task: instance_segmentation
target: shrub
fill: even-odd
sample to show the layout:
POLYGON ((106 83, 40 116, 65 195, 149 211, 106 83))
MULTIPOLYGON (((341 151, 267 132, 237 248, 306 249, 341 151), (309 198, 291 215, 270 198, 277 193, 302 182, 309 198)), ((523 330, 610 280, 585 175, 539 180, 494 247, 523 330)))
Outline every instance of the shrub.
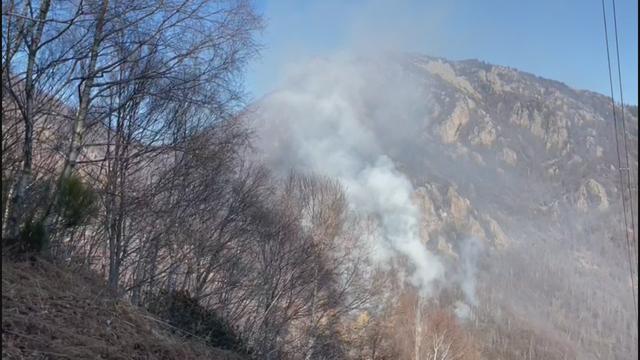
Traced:
MULTIPOLYGON (((2 239, 3 250, 8 255, 17 259, 23 259, 22 255, 29 254, 39 253, 48 246, 49 236, 44 220, 40 216, 45 206, 47 195, 50 189, 48 180, 34 179, 23 193, 24 199, 18 208, 14 208, 13 211, 23 214, 19 232, 15 235, 6 237, 2 239)), ((2 207, 3 215, 7 211, 6 207, 9 206, 11 188, 15 179, 11 178, 3 178, 2 183, 2 207)))
POLYGON ((239 337, 233 330, 214 310, 205 308, 199 304, 198 300, 193 297, 186 291, 169 291, 163 290, 152 298, 147 307, 149 311, 167 322, 171 325, 183 331, 187 337, 196 336, 203 339, 210 345, 214 347, 248 353, 239 337))
POLYGON ((16 259, 25 259, 23 255, 30 255, 39 254, 47 248, 49 239, 47 234, 46 227, 42 221, 34 220, 34 216, 29 216, 21 230, 17 238, 9 239, 3 239, 3 250, 7 255, 16 259))
POLYGON ((79 177, 75 176, 71 176, 62 180, 60 188, 59 204, 60 213, 65 227, 72 227, 80 225, 86 222, 89 218, 93 216, 96 211, 96 196, 94 192, 90 187, 83 183, 79 177))

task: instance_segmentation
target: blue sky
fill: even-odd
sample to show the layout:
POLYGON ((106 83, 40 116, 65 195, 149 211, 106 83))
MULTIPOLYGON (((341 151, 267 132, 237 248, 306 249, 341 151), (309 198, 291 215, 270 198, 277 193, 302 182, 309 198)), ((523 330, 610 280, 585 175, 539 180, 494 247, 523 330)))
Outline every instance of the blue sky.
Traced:
MULTIPOLYGON (((322 57, 345 51, 365 51, 375 49, 418 52, 456 60, 474 58, 496 64, 510 66, 548 78, 559 80, 575 88, 591 90, 609 95, 609 85, 602 15, 601 0, 541 0, 537 1, 499 0, 320 0, 316 1, 292 0, 256 0, 255 5, 266 21, 266 28, 258 38, 263 47, 260 58, 250 64, 246 79, 251 97, 255 99, 276 88, 289 67, 315 57, 322 57)), ((617 0, 616 4, 622 75, 625 103, 638 104, 638 4, 636 0, 617 0)), ((606 0, 611 39, 610 46, 614 45, 611 0, 606 0)), ((612 61, 615 66, 615 53, 612 46, 612 61)))

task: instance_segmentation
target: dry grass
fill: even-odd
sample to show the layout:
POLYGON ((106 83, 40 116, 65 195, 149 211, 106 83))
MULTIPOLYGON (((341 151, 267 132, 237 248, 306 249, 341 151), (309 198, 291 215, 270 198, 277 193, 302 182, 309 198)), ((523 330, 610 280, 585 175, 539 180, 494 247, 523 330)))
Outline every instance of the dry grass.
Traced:
POLYGON ((163 324, 143 311, 113 297, 108 294, 103 280, 93 273, 74 271, 42 260, 17 263, 3 259, 2 268, 2 359, 201 359, 238 360, 242 358, 233 353, 211 348, 192 340, 187 340, 171 335, 163 324))

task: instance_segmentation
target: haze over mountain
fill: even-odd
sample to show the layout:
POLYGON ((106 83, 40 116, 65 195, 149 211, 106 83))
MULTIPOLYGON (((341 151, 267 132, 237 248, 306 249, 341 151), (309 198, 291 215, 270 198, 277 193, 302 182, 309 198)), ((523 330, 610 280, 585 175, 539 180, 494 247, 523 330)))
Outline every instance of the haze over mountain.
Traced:
POLYGON ((638 91, 624 77, 637 78, 637 47, 629 46, 629 29, 637 29, 637 5, 546 1, 518 4, 501 2, 381 0, 303 2, 230 0, 96 1, 8 0, 2 4, 2 301, 2 354, 10 358, 95 358, 297 360, 386 360, 637 359, 637 175, 638 107, 617 107, 608 97, 509 68, 473 60, 453 61, 419 54, 430 52, 457 59, 471 56, 507 64, 596 91, 610 87, 628 102, 638 91), (256 103, 248 97, 274 85, 279 87, 256 103))
MULTIPOLYGON (((637 334, 632 293, 638 294, 635 264, 631 281, 623 224, 620 181, 610 99, 594 92, 573 89, 561 83, 505 67, 473 60, 455 61, 415 54, 378 57, 338 56, 314 61, 295 70, 281 88, 259 101, 252 113, 261 159, 282 175, 293 169, 336 178, 344 187, 352 210, 375 217, 379 229, 369 240, 373 261, 382 266, 403 269, 398 276, 428 299, 440 299, 447 289, 458 287, 463 294, 443 304, 454 308, 461 322, 482 341, 483 354, 489 358, 600 359, 637 359, 637 334)), ((623 168, 630 167, 633 214, 637 214, 637 157, 638 127, 637 108, 627 107, 616 115, 625 121, 629 166, 621 143, 623 168)), ((634 245, 630 252, 634 265, 638 249, 634 245)))

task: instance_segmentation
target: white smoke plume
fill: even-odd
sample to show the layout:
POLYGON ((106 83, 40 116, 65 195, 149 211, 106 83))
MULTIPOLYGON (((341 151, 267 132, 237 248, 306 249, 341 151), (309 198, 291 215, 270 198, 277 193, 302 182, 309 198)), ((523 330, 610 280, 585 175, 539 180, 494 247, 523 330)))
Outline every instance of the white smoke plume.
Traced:
POLYGON ((423 104, 421 84, 404 71, 398 63, 381 60, 356 60, 348 56, 338 56, 328 60, 316 60, 291 72, 282 89, 269 95, 259 103, 257 111, 258 147, 264 161, 272 167, 285 173, 291 168, 330 176, 341 182, 345 189, 351 206, 355 211, 375 216, 381 229, 372 242, 373 256, 379 263, 404 262, 409 272, 408 280, 424 294, 429 292, 434 281, 442 276, 443 268, 439 259, 426 248, 419 234, 420 209, 411 201, 414 189, 410 180, 399 171, 389 155, 384 153, 379 145, 385 133, 407 131, 407 123, 416 124, 414 117, 416 104, 423 104))
POLYGON ((478 266, 478 261, 484 249, 483 243, 479 239, 471 237, 463 240, 460 245, 460 253, 459 270, 455 276, 455 281, 459 283, 464 296, 464 301, 456 301, 454 305, 454 314, 461 320, 469 320, 473 314, 472 305, 474 308, 479 305, 476 290, 478 266))
POLYGON ((472 312, 471 308, 465 303, 460 301, 456 301, 454 305, 454 312, 457 318, 461 320, 467 320, 471 318, 472 312))
POLYGON ((474 306, 478 306, 478 300, 476 294, 476 285, 477 281, 476 276, 477 272, 478 260, 484 248, 482 242, 475 238, 468 238, 461 242, 461 248, 460 253, 461 257, 460 264, 461 264, 460 285, 466 300, 470 304, 474 306))

